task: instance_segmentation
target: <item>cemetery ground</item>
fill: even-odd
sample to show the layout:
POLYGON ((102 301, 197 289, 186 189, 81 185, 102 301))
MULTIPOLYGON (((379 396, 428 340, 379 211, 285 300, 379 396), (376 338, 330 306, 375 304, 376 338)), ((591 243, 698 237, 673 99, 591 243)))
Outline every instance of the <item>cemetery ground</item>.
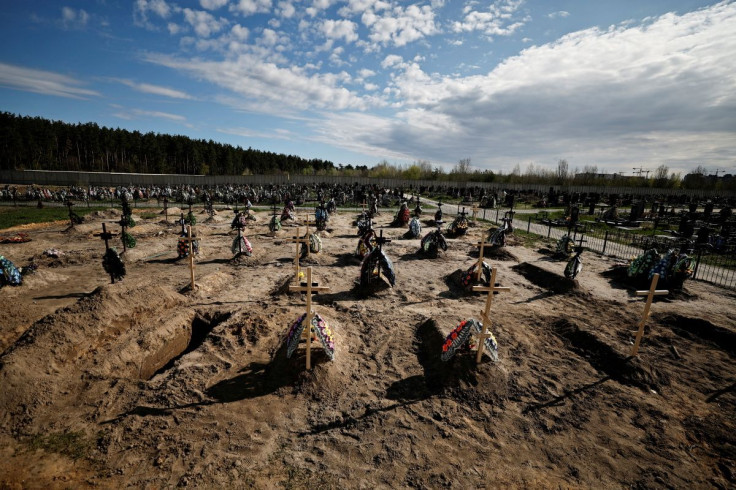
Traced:
MULTIPOLYGON (((98 236, 102 223, 119 233, 117 210, 94 212, 72 229, 66 221, 16 227, 33 241, 0 245, 0 253, 22 267, 33 261, 39 268, 18 287, 3 287, 0 296, 0 488, 173 487, 337 488, 438 487, 476 488, 509 487, 734 487, 736 480, 736 293, 701 282, 687 281, 683 292, 655 298, 637 358, 629 357, 645 301, 633 289, 604 274, 618 260, 585 251, 583 269, 572 288, 562 288, 565 262, 553 258, 548 244, 511 237, 503 252, 486 252, 486 261, 497 270, 497 283, 511 289, 493 297, 490 326, 499 344, 499 362, 485 358, 476 366, 474 352, 458 354, 446 364, 440 361, 444 338, 462 319, 479 318, 486 296, 462 291, 454 279, 478 260, 476 245, 490 225, 473 222, 466 236, 448 239, 449 249, 434 260, 418 257, 419 239, 402 239, 406 229, 388 227, 394 216, 384 211, 373 223, 392 241, 383 247, 396 268, 396 287, 380 284, 365 292, 357 286, 361 262, 353 256, 358 241, 353 213, 333 214, 322 237, 323 251, 300 262, 311 267, 314 281, 330 289, 314 297, 314 310, 329 322, 335 336, 336 356, 331 362, 314 341, 311 370, 306 371, 304 344, 287 360, 284 338, 289 326, 304 312, 305 296, 288 290, 293 283, 296 227, 288 222, 274 235, 267 230, 270 213, 263 211, 245 231, 255 254, 233 259, 230 210, 211 217, 196 210, 201 253, 195 261, 196 290, 189 291, 189 261, 176 259, 179 212, 170 208, 169 217, 136 215, 136 247, 124 253, 127 275, 112 285, 100 262, 105 248, 98 236), (65 252, 57 259, 42 254, 51 247, 65 252)), ((432 230, 425 212, 422 235, 432 230)), ((122 251, 119 235, 110 244, 122 251)))

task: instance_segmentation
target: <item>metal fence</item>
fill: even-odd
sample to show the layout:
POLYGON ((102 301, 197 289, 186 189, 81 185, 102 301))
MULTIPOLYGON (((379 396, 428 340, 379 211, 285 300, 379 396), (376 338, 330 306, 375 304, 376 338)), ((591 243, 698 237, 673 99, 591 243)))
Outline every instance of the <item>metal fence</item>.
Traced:
MULTIPOLYGON (((619 229, 614 230, 591 227, 585 227, 579 231, 574 232, 576 243, 584 235, 584 245, 587 249, 604 255, 628 260, 640 255, 649 246, 654 245, 660 252, 675 248, 679 249, 682 239, 664 235, 646 235, 633 233, 619 229)), ((731 244, 717 249, 709 246, 695 246, 693 266, 694 271, 692 279, 699 280, 730 289, 736 289, 736 245, 731 244)), ((515 227, 557 241, 568 232, 567 228, 536 222, 534 215, 530 214, 521 219, 516 220, 515 227)), ((503 211, 499 209, 483 211, 478 217, 497 223, 501 222, 499 218, 503 217, 503 211)))

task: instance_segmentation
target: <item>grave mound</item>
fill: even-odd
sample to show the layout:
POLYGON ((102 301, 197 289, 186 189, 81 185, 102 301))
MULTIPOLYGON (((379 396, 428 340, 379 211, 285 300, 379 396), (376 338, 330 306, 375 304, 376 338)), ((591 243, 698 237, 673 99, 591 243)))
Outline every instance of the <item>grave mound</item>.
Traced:
POLYGON ((513 270, 519 273, 532 283, 542 288, 554 291, 556 293, 567 293, 571 291, 579 289, 579 283, 575 280, 566 279, 563 275, 548 271, 534 264, 526 262, 511 267, 513 270))
POLYGON ((492 363, 485 353, 481 364, 476 364, 476 351, 457 354, 446 363, 441 360, 442 348, 445 338, 455 325, 447 325, 442 330, 434 319, 429 319, 417 325, 415 333, 414 351, 424 371, 423 375, 414 376, 397 382, 390 386, 387 392, 387 398, 404 401, 421 399, 434 395, 445 395, 463 403, 472 404, 479 402, 494 403, 506 398, 508 393, 508 375, 502 367, 502 360, 498 363, 492 363))
POLYGON ((652 389, 659 391, 670 384, 670 379, 666 372, 660 371, 656 366, 651 364, 639 357, 633 357, 620 353, 610 345, 609 341, 599 338, 591 327, 580 325, 577 321, 566 318, 558 318, 553 320, 549 326, 552 332, 563 341, 567 349, 579 355, 594 368, 603 374, 622 384, 630 385, 645 389, 652 389))

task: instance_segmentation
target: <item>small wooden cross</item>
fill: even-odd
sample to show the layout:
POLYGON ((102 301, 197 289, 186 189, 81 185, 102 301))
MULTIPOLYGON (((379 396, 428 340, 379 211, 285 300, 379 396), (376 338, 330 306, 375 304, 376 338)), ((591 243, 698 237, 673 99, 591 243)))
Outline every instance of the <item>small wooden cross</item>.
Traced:
POLYGON ((181 226, 181 234, 184 235, 186 231, 186 230, 185 226, 186 222, 184 218, 184 214, 182 213, 181 213, 179 222, 181 226))
POLYGON ((309 257, 310 255, 309 237, 309 222, 310 224, 309 218, 309 214, 307 214, 306 217, 306 230, 305 235, 306 243, 305 241, 306 247, 306 256, 309 257))
POLYGON ((296 243, 296 249, 294 262, 295 274, 295 278, 298 283, 299 279, 300 267, 299 261, 300 257, 300 244, 305 244, 305 246, 309 247, 309 237, 307 236, 301 237, 299 231, 299 227, 297 227, 296 236, 292 237, 289 243, 296 243))
POLYGON ((473 221, 476 221, 476 217, 479 210, 480 209, 476 206, 478 205, 473 205, 472 212, 472 217, 473 221))
POLYGON ((197 239, 192 237, 192 229, 191 225, 187 225, 187 237, 180 239, 188 243, 189 253, 189 257, 190 278, 191 282, 190 285, 192 291, 196 288, 194 276, 194 249, 193 244, 197 239))
POLYGON ((69 199, 67 199, 65 203, 65 204, 68 208, 68 213, 70 221, 70 226, 74 227, 74 221, 73 217, 72 206, 74 206, 74 203, 69 199))
MULTIPOLYGON (((106 231, 106 224, 102 222, 102 227, 103 231, 99 234, 94 234, 94 236, 97 236, 104 240, 106 252, 106 254, 109 249, 109 240, 113 238, 116 234, 106 231)), ((114 275, 112 273, 110 274, 112 285, 115 282, 114 275)))
POLYGON ((237 235, 238 247, 238 255, 242 254, 243 250, 242 249, 242 239, 241 241, 242 236, 242 232, 240 226, 238 226, 237 229, 238 237, 237 235))
POLYGON ((639 327, 632 351, 631 356, 636 356, 643 335, 645 323, 649 315, 650 309, 654 296, 666 295, 669 294, 669 290, 655 290, 660 276, 659 274, 654 274, 649 290, 636 291, 636 296, 647 296, 647 300, 642 317, 639 323, 639 327))
POLYGON ((485 236, 483 236, 482 241, 475 245, 480 247, 479 255, 479 259, 477 265, 477 270, 476 274, 477 274, 476 280, 479 281, 481 280, 482 270, 484 255, 484 249, 486 245, 485 236))
POLYGON ((163 207, 165 215, 165 221, 168 222, 168 198, 165 196, 164 195, 163 202, 163 207))
POLYGON ((311 349, 312 327, 312 320, 314 313, 312 310, 312 294, 316 294, 322 291, 328 291, 331 289, 326 286, 318 286, 318 284, 312 282, 312 266, 307 267, 306 279, 306 283, 302 283, 298 286, 290 286, 288 290, 295 292, 301 292, 306 293, 306 313, 305 317, 306 327, 306 369, 311 370, 311 349))
POLYGON ((483 355, 485 339, 493 336, 490 332, 491 320, 489 316, 491 307, 493 294, 496 294, 500 292, 510 292, 510 287, 498 287, 495 282, 496 276, 496 268, 492 268, 491 277, 489 286, 474 286, 472 291, 480 291, 488 293, 486 300, 485 307, 481 314, 483 327, 483 331, 478 335, 479 339, 479 343, 477 353, 476 362, 480 364, 483 355))

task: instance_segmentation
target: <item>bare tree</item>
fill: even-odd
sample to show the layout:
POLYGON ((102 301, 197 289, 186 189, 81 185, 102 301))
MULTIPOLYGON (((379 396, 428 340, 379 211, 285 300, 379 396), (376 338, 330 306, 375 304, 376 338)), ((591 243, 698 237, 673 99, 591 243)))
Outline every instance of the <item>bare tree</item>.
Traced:
POLYGON ((560 159, 558 162, 556 175, 558 183, 562 184, 568 180, 569 176, 568 162, 564 159, 560 159))

